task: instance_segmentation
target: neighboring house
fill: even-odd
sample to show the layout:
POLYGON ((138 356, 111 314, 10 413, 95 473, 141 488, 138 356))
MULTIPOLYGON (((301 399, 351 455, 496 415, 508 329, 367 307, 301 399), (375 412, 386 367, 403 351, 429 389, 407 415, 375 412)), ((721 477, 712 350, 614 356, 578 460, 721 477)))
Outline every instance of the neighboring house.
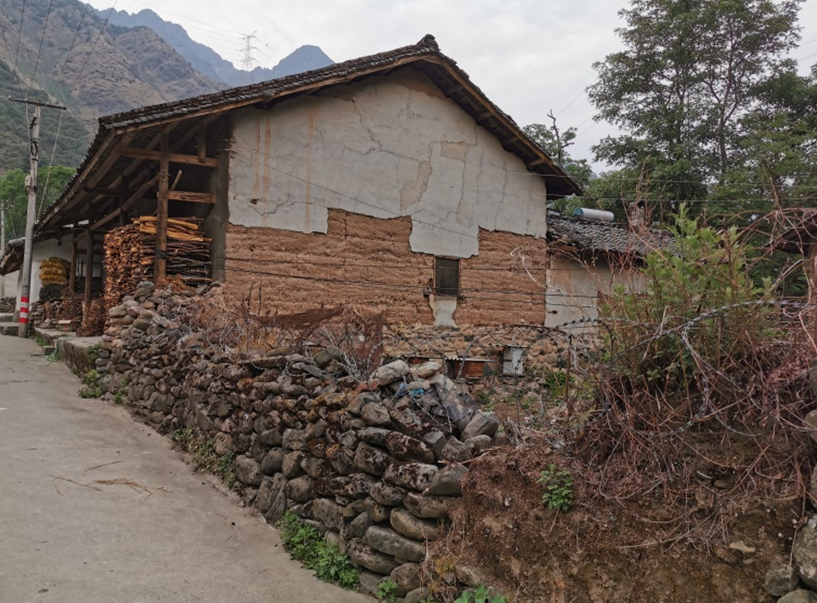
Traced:
POLYGON ((212 239, 212 277, 224 281, 227 298, 256 314, 293 314, 321 307, 357 306, 385 315, 388 321, 415 324, 544 324, 546 314, 543 276, 548 263, 546 201, 583 193, 580 186, 477 88, 455 62, 441 53, 430 35, 415 45, 268 82, 100 118, 99 131, 73 182, 36 225, 40 236, 69 237, 73 265, 103 234, 135 215, 159 214, 156 275, 163 278, 163 215, 203 217, 205 233, 212 239))
MULTIPOLYGON (((54 257, 70 260, 70 245, 62 244, 71 237, 67 234, 57 238, 47 238, 40 236, 35 237, 32 249, 32 263, 30 296, 32 304, 40 300, 39 295, 42 284, 40 280, 40 265, 42 261, 54 257)), ((5 252, 0 258, 0 278, 5 280, 5 296, 17 298, 16 309, 19 310, 19 290, 22 283, 22 276, 20 268, 22 264, 24 248, 24 239, 20 238, 8 242, 5 252)), ((100 266, 97 266, 96 276, 100 275, 100 266)), ((78 266, 78 271, 82 271, 83 266, 78 266)))
POLYGON ((673 236, 668 231, 648 228, 634 220, 627 224, 564 217, 551 211, 548 216, 549 263, 547 285, 547 326, 556 327, 575 321, 598 318, 598 305, 617 285, 621 285, 628 290, 637 291, 644 286, 639 270, 644 256, 652 251, 666 249, 672 244, 673 236))

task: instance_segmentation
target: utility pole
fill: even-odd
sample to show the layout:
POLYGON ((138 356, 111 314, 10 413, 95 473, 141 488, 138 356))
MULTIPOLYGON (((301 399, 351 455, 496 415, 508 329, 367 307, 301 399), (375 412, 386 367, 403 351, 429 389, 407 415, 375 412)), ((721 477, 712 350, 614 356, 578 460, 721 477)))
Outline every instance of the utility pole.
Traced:
MULTIPOLYGON (((5 253, 5 213, 7 202, 6 200, 0 200, 0 255, 5 253)), ((0 275, 0 298, 5 297, 5 283, 6 279, 5 275, 0 275)))
POLYGON ((242 58, 241 62, 243 70, 247 72, 248 83, 249 81, 249 72, 252 71, 254 63, 256 62, 252 54, 253 51, 259 49, 252 45, 252 41, 258 39, 255 31, 254 33, 241 35, 241 37, 244 42, 244 46, 240 50, 242 53, 242 58))
POLYGON ((28 195, 27 215, 24 246, 24 255, 22 267, 22 281, 20 289, 20 304, 19 327, 18 335, 25 338, 28 334, 33 240, 33 234, 34 224, 37 218, 36 211, 36 204, 38 177, 39 145, 40 120, 42 107, 66 110, 65 106, 26 99, 17 99, 9 97, 10 101, 34 106, 34 115, 29 124, 29 138, 30 172, 26 179, 26 187, 28 195))

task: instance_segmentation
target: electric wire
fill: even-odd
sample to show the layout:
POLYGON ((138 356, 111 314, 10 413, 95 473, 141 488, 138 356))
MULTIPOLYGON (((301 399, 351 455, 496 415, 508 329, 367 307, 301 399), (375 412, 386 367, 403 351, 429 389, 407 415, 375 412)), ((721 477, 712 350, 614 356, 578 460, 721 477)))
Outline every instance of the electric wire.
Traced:
POLYGON ((97 43, 104 33, 105 29, 106 29, 111 15, 115 9, 118 0, 115 0, 114 4, 109 11, 107 16, 102 26, 94 39, 91 49, 86 57, 82 67, 79 72, 73 86, 72 86, 68 96, 72 96, 76 88, 79 84, 82 76, 89 61, 95 50, 97 43))
POLYGON ((43 32, 39 46, 31 78, 32 82, 36 81, 36 76, 42 52, 43 45, 47 32, 48 23, 52 10, 53 4, 53 0, 49 0, 49 3, 46 15, 44 21, 43 32))
POLYGON ((26 0, 22 1, 21 16, 18 37, 15 52, 12 72, 17 76, 18 82, 19 93, 21 97, 23 96, 22 85, 22 78, 17 69, 22 36, 26 4, 26 0))
POLYGON ((90 4, 84 2, 84 8, 76 30, 72 39, 72 41, 66 53, 57 77, 56 79, 55 90, 62 84, 62 80, 67 63, 75 45, 90 4))

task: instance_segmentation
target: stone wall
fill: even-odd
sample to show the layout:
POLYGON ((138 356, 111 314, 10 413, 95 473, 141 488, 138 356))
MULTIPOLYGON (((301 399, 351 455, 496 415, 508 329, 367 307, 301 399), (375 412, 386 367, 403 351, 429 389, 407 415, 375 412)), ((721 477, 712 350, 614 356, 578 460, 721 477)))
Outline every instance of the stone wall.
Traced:
POLYGON ((505 439, 494 416, 477 410, 471 400, 443 375, 439 363, 429 362, 411 367, 400 359, 380 367, 363 384, 345 374, 342 349, 327 347, 308 357, 286 349, 234 357, 173 317, 198 309, 205 300, 194 293, 169 303, 167 291, 153 297, 152 284, 142 283, 134 296, 110 310, 111 326, 104 337, 97 367, 102 374, 107 397, 127 406, 133 415, 165 434, 187 429, 211 444, 216 454, 230 461, 245 498, 269 521, 276 522, 288 508, 320 529, 361 567, 361 589, 374 594, 379 581, 388 575, 398 584, 397 594, 415 602, 429 594, 421 586, 421 566, 427 555, 426 543, 445 534, 449 512, 461 493, 460 480, 467 470, 462 463, 505 439))

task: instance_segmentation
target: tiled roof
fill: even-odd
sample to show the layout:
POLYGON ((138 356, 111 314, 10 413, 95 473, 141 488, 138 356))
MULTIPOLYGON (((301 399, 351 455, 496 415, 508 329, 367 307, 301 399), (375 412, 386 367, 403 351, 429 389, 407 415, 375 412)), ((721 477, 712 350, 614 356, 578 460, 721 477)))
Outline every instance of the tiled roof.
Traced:
POLYGON ((585 251, 636 255, 640 257, 658 249, 666 249, 672 245, 674 238, 668 231, 656 229, 633 230, 622 224, 565 217, 558 214, 549 213, 547 219, 548 238, 554 245, 562 245, 585 251))
POLYGON ((82 191, 83 182, 96 173, 97 188, 103 187, 121 171, 121 164, 108 164, 104 173, 99 174, 100 167, 121 142, 124 134, 129 132, 148 140, 172 122, 194 123, 195 118, 225 113, 241 107, 252 106, 268 108, 284 100, 303 94, 313 94, 325 87, 348 84, 372 76, 382 76, 395 69, 410 67, 421 71, 450 99, 471 115, 476 122, 494 135, 507 151, 516 155, 525 162, 529 170, 542 176, 547 182, 547 195, 550 200, 584 193, 583 189, 559 164, 555 162, 506 114, 488 99, 454 60, 441 53, 433 36, 427 35, 417 44, 334 64, 323 68, 255 84, 157 105, 144 107, 100 118, 98 131, 76 176, 58 200, 45 211, 37 226, 38 230, 87 218, 87 212, 72 210, 75 214, 68 220, 62 213, 73 207, 90 207, 90 201, 82 191))

